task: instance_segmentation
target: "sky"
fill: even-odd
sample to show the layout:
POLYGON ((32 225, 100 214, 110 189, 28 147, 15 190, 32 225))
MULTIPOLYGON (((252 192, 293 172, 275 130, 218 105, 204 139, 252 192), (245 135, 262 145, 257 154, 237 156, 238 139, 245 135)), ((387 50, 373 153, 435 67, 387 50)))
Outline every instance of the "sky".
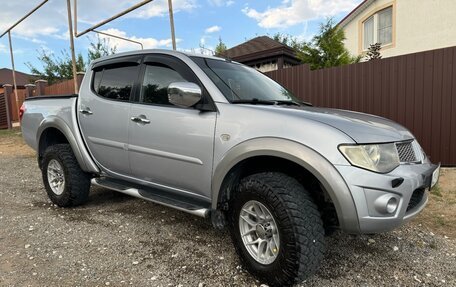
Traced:
MULTIPOLYGON (((178 50, 186 51, 201 52, 200 46, 205 47, 207 53, 214 49, 220 39, 230 48, 256 36, 267 35, 271 36, 279 32, 296 37, 301 40, 309 40, 318 32, 319 24, 329 17, 333 17, 337 22, 361 2, 361 0, 246 0, 173 0, 175 31, 178 50)), ((30 72, 25 63, 29 63, 41 69, 38 59, 39 51, 45 50, 60 56, 63 50, 69 50, 68 22, 66 0, 49 0, 44 6, 11 31, 15 62, 17 71, 30 72)), ((168 0, 155 0, 134 11, 99 28, 99 30, 142 42, 145 48, 172 49, 168 9, 168 0)), ((80 32, 142 1, 143 0, 78 0, 78 31, 80 32)), ((43 0, 20 1, 16 0, 0 0, 2 7, 0 11, 0 32, 4 31, 43 0)), ((0 39, 0 67, 11 68, 7 34, 0 39)), ((76 52, 86 55, 89 44, 97 39, 93 32, 75 39, 76 52)), ((118 52, 140 49, 138 45, 108 37, 109 44, 116 47, 118 52)))

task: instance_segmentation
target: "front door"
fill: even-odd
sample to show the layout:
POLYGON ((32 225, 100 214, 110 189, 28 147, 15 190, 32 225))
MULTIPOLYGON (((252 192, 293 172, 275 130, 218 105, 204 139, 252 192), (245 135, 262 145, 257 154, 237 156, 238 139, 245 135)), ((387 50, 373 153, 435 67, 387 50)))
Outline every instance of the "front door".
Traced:
POLYGON ((203 112, 195 108, 181 108, 168 103, 167 88, 172 82, 193 82, 202 86, 194 74, 185 63, 174 57, 163 55, 153 55, 145 57, 142 69, 144 76, 142 80, 139 96, 139 101, 131 106, 131 118, 139 118, 143 120, 130 121, 129 157, 132 174, 140 179, 159 186, 179 192, 187 192, 205 197, 209 197, 211 186, 211 179, 214 135, 216 112, 203 112))
POLYGON ((80 95, 78 106, 78 110, 79 120, 83 137, 87 145, 89 150, 96 161, 106 172, 116 174, 126 175, 130 174, 130 169, 128 159, 128 130, 130 122, 129 117, 131 104, 130 99, 139 74, 140 62, 140 57, 133 58, 118 58, 108 61, 105 65, 96 67, 90 73, 92 79, 87 79, 90 83, 83 83, 82 95, 80 95))

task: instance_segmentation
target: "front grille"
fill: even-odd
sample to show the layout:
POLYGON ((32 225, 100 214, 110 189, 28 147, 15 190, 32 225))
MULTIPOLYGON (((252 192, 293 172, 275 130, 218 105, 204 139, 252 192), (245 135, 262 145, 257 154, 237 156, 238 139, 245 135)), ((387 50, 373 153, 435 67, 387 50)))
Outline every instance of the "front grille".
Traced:
POLYGON ((400 143, 396 143, 396 147, 398 154, 400 162, 403 163, 418 162, 412 142, 402 142, 400 143))
POLYGON ((422 189, 416 189, 413 193, 407 207, 407 212, 412 209, 416 207, 422 200, 425 193, 425 189, 421 188, 422 189))

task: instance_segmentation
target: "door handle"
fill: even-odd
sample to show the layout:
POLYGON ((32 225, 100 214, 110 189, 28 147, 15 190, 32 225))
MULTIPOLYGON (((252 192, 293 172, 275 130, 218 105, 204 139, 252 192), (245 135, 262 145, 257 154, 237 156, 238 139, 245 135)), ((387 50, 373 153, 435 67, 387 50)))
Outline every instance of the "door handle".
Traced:
POLYGON ((135 122, 136 123, 150 124, 150 120, 147 119, 142 116, 134 116, 136 117, 131 117, 131 121, 135 122))
POLYGON ((91 108, 87 108, 83 109, 80 109, 80 113, 87 115, 91 115, 94 113, 89 109, 91 108))

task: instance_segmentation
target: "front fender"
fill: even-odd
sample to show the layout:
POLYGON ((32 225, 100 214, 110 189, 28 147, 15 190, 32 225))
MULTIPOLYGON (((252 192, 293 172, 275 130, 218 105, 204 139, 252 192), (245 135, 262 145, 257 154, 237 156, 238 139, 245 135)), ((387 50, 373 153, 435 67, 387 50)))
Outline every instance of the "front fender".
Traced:
POLYGON ((327 192, 334 204, 338 217, 341 229, 350 233, 359 233, 359 223, 354 201, 350 191, 345 181, 334 166, 324 157, 312 149, 299 143, 285 139, 269 138, 258 138, 245 141, 235 146, 228 151, 216 166, 213 177, 212 188, 212 208, 216 210, 219 197, 220 189, 225 178, 234 166, 244 160, 257 156, 272 156, 291 161, 303 167, 315 176, 320 182, 327 192))

